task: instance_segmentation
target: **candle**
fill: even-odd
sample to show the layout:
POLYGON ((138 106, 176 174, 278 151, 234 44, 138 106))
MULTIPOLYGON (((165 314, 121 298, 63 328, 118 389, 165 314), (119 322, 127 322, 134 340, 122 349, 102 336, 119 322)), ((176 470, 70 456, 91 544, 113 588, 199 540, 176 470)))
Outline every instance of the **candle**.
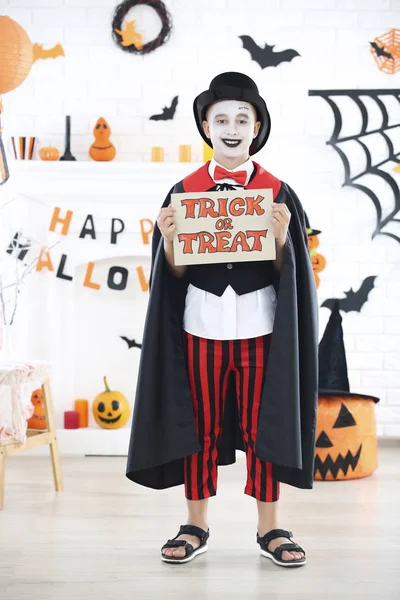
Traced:
POLYGON ((64 154, 60 157, 59 161, 76 161, 76 158, 72 155, 70 147, 71 125, 71 118, 68 114, 66 117, 66 125, 65 146, 65 150, 64 154))
POLYGON ((180 162, 191 162, 191 146, 189 145, 180 145, 179 148, 179 158, 180 162))
POLYGON ((64 414, 64 428, 67 429, 75 429, 79 428, 79 413, 76 411, 65 411, 64 414))
POLYGON ((79 427, 82 428, 88 427, 88 400, 84 399, 77 399, 74 403, 74 409, 79 415, 79 427))
POLYGON ((156 146, 151 148, 152 152, 151 154, 152 158, 152 162, 163 162, 164 160, 164 152, 163 147, 160 147, 156 146))
POLYGON ((203 160, 206 162, 212 159, 214 151, 213 150, 205 141, 203 144, 203 160))

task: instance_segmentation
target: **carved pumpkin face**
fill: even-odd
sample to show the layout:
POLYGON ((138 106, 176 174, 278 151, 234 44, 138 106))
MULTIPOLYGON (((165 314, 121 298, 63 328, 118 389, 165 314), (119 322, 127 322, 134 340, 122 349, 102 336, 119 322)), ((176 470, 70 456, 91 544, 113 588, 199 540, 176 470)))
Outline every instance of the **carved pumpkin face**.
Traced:
POLYGON ((314 474, 314 480, 341 480, 361 478, 371 474, 377 467, 377 445, 374 401, 355 397, 327 396, 320 395, 318 402, 315 467, 314 474))
POLYGON ((42 430, 47 429, 46 416, 43 396, 41 388, 39 388, 32 393, 31 398, 31 402, 34 406, 34 412, 28 421, 28 429, 42 430))
POLYGON ((108 386, 106 378, 104 378, 106 389, 107 390, 95 397, 93 404, 93 414, 96 421, 102 428, 109 429, 115 429, 123 427, 129 420, 130 409, 128 400, 120 391, 111 391, 108 386))

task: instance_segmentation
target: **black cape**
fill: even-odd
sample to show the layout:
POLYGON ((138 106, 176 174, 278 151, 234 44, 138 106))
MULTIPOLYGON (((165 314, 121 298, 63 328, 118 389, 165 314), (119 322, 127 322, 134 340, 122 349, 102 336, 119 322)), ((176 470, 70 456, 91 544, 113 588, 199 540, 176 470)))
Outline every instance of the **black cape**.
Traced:
MULTIPOLYGON (((255 454, 262 460, 272 462, 274 476, 280 481, 299 488, 313 488, 313 479, 318 381, 318 310, 315 284, 308 247, 304 212, 299 200, 291 188, 254 163, 255 172, 246 189, 272 188, 275 202, 286 203, 291 213, 291 217, 282 267, 279 276, 279 284, 275 284, 278 300, 261 404, 255 454)), ((149 298, 138 377, 126 474, 129 479, 139 484, 156 489, 163 489, 184 483, 183 458, 199 451, 200 445, 197 436, 182 341, 182 321, 188 282, 174 277, 166 264, 161 234, 156 224, 153 234, 149 298)), ((244 450, 239 428, 234 385, 230 387, 225 410, 223 431, 218 448, 218 464, 225 465, 235 463, 235 449, 244 450)), ((208 172, 208 163, 172 187, 163 204, 164 208, 169 205, 172 193, 187 192, 204 192, 216 187, 208 172)))

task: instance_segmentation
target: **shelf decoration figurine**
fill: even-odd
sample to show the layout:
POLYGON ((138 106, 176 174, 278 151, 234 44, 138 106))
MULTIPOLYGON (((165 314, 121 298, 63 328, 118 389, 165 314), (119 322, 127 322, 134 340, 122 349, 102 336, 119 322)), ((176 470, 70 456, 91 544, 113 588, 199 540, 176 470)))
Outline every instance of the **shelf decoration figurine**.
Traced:
POLYGON ((47 428, 46 416, 44 404, 43 394, 41 388, 40 388, 32 392, 31 398, 31 402, 34 407, 34 411, 32 415, 28 421, 28 428, 35 430, 46 430, 47 428))
POLYGON ((89 154, 92 159, 96 161, 110 161, 114 159, 116 155, 116 149, 110 140, 111 131, 107 122, 104 118, 100 117, 97 121, 93 131, 95 140, 90 147, 89 154))

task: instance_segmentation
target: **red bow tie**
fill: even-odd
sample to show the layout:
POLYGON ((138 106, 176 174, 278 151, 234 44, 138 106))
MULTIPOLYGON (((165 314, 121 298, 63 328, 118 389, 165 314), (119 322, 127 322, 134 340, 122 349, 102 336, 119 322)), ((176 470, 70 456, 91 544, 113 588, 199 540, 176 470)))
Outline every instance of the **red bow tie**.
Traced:
POLYGON ((240 171, 230 172, 221 167, 217 165, 214 172, 214 179, 215 181, 227 178, 233 179, 234 180, 241 185, 244 185, 247 179, 247 171, 244 170, 240 171))

